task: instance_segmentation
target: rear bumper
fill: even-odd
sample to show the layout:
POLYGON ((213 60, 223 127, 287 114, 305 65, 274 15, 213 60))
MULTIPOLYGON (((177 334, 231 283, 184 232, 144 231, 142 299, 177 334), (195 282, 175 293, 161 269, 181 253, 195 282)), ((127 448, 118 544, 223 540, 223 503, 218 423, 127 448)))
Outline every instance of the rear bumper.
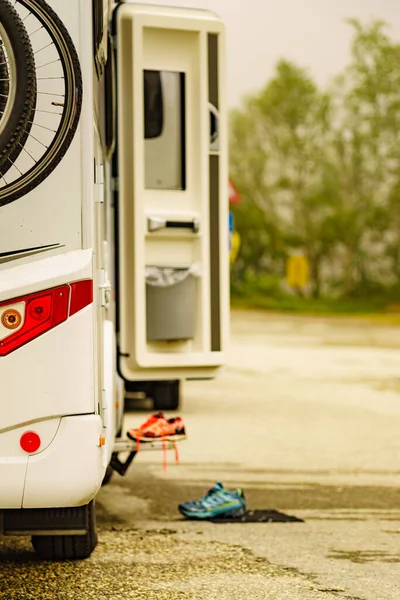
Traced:
POLYGON ((76 507, 87 504, 95 497, 101 485, 107 462, 104 448, 99 447, 99 439, 104 429, 100 415, 88 415, 72 416, 36 423, 20 429, 7 432, 0 435, 0 482, 0 509, 27 508, 76 507), (19 438, 22 430, 32 429, 48 438, 43 450, 28 456, 19 447, 19 438), (54 434, 50 433, 52 428, 55 429, 54 434))

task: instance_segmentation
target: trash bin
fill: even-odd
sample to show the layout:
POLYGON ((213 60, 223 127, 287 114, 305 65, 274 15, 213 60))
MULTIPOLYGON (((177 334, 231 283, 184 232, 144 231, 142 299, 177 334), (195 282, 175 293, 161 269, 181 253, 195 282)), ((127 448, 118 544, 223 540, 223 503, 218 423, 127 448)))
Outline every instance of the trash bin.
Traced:
POLYGON ((198 274, 197 269, 194 265, 187 268, 146 266, 146 315, 147 341, 173 341, 193 339, 195 335, 196 315, 196 281, 198 274))

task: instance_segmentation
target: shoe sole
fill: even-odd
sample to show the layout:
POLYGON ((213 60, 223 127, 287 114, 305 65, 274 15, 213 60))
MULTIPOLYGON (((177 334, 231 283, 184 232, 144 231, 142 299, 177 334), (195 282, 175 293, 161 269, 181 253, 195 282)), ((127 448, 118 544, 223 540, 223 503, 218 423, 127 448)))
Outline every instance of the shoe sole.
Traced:
POLYGON ((214 511, 206 513, 199 513, 190 511, 186 511, 184 508, 178 507, 179 511, 186 517, 192 519, 206 519, 215 518, 221 516, 227 516, 234 517, 243 516, 246 512, 246 507, 236 507, 229 510, 214 511))
POLYGON ((177 434, 162 436, 153 437, 147 436, 136 436, 128 432, 127 435, 131 440, 136 441, 143 442, 166 441, 181 441, 186 439, 186 434, 177 434))

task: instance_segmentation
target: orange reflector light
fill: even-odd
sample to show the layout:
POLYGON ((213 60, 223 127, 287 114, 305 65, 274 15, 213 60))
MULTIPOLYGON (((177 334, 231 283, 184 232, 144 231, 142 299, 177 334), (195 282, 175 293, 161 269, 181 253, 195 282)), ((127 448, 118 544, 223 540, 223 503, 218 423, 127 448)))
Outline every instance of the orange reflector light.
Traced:
POLYGON ((28 431, 23 434, 20 439, 20 445, 23 451, 28 453, 32 453, 36 452, 40 447, 41 443, 41 439, 37 433, 32 431, 28 431))
POLYGON ((106 441, 104 436, 100 436, 99 441, 99 445, 100 447, 104 446, 106 441))
POLYGON ((17 329, 21 324, 22 320, 22 316, 19 311, 13 309, 9 309, 4 311, 1 317, 1 322, 3 326, 7 329, 12 330, 17 329))

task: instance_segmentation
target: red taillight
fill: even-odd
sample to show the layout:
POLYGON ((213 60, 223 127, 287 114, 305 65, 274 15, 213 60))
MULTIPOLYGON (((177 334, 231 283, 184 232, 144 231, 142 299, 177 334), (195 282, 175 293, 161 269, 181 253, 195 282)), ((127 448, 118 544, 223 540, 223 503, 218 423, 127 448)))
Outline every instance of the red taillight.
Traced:
POLYGON ((10 300, 0 303, 0 357, 5 356, 58 325, 93 302, 93 280, 82 280, 77 282, 10 300))
POLYGON ((69 314, 71 316, 75 314, 93 302, 93 280, 83 280, 70 284, 71 290, 71 298, 69 314))
POLYGON ((32 319, 38 322, 43 322, 49 318, 51 311, 51 295, 37 298, 28 303, 27 310, 27 315, 32 319))
POLYGON ((41 440, 38 434, 32 431, 28 431, 23 434, 20 439, 20 445, 23 451, 29 453, 33 453, 38 451, 41 444, 41 440))
POLYGON ((68 315, 70 288, 67 284, 53 289, 33 294, 0 304, 0 311, 5 308, 4 314, 13 310, 13 305, 18 305, 22 302, 25 306, 25 317, 22 326, 13 334, 11 330, 9 335, 2 337, 0 343, 0 356, 4 356, 15 350, 35 338, 53 328, 67 319, 68 315))

